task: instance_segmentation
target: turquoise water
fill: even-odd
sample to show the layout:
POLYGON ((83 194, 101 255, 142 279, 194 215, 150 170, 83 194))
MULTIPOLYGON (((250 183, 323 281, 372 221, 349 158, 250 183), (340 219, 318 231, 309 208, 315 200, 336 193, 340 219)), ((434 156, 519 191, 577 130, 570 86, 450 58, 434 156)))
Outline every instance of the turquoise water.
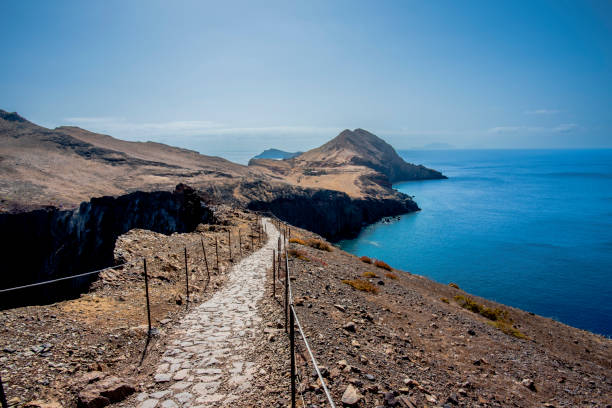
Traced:
POLYGON ((552 318, 570 325, 612 337, 612 150, 450 150, 446 151, 403 151, 399 153, 408 161, 423 164, 441 171, 450 178, 443 180, 401 183, 393 187, 413 196, 423 211, 403 216, 390 224, 379 223, 365 228, 356 239, 339 242, 342 248, 352 253, 383 259, 392 266, 426 276, 442 283, 455 282, 465 291, 552 318))

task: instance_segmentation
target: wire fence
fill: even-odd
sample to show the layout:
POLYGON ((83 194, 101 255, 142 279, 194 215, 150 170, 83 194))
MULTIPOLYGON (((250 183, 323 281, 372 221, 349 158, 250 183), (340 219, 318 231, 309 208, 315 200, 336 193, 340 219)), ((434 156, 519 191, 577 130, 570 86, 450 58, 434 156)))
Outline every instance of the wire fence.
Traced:
MULTIPOLYGON (((198 234, 199 238, 187 244, 184 240, 180 246, 167 251, 157 251, 153 257, 141 257, 115 265, 100 269, 43 281, 8 288, 0 289, 0 294, 11 293, 79 278, 107 273, 122 268, 131 267, 141 274, 144 288, 144 301, 146 305, 147 339, 158 332, 153 326, 152 320, 151 287, 151 279, 159 277, 151 274, 151 268, 160 270, 167 266, 162 264, 162 260, 171 260, 182 261, 183 270, 177 270, 175 276, 179 285, 184 287, 186 306, 188 306, 190 299, 189 295, 193 292, 193 285, 190 291, 190 265, 199 264, 206 272, 204 291, 208 289, 212 275, 222 274, 221 263, 226 260, 229 264, 234 262, 236 256, 242 256, 249 251, 254 251, 256 245, 262 245, 264 231, 260 216, 258 215, 254 222, 250 222, 246 232, 239 228, 235 231, 230 227, 227 231, 220 234, 215 234, 214 242, 208 243, 203 234, 198 234), (226 259, 220 259, 224 255, 221 249, 227 249, 226 259), (184 270, 184 278, 180 277, 184 270), (142 273, 139 269, 142 264, 142 273), (218 235, 222 235, 221 240, 218 235)), ((8 408, 2 379, 0 376, 0 407, 8 408)))
POLYGON ((291 276, 288 259, 288 241, 291 235, 291 227, 279 220, 275 219, 281 235, 278 240, 278 252, 273 250, 272 289, 272 297, 276 298, 276 283, 284 289, 284 306, 285 332, 288 333, 290 345, 290 368, 291 390, 291 407, 296 408, 296 402, 297 392, 299 392, 302 400, 303 406, 305 406, 304 396, 301 388, 298 390, 296 380, 302 376, 298 374, 296 366, 295 357, 296 344, 295 339, 295 329, 296 325, 315 372, 319 380, 328 403, 330 407, 335 408, 336 406, 334 402, 305 333, 294 306, 294 302, 291 284, 291 276), (284 252, 284 275, 281 281, 282 261, 282 252, 284 252))
MULTIPOLYGON (((303 390, 297 388, 296 380, 304 378, 298 372, 295 359, 296 353, 295 330, 296 326, 330 407, 336 407, 295 309, 291 283, 291 279, 288 258, 288 241, 291 236, 291 227, 269 212, 259 212, 256 221, 250 228, 244 239, 252 241, 249 248, 243 245, 242 232, 238 228, 238 249, 236 254, 242 256, 246 249, 254 250, 256 241, 261 245, 264 232, 264 226, 261 220, 263 216, 269 217, 280 233, 277 245, 277 250, 273 250, 272 275, 272 297, 276 298, 276 285, 283 289, 284 328, 289 337, 290 351, 291 407, 296 408, 296 399, 298 391, 305 407, 303 390), (284 263, 284 275, 281 279, 282 264, 284 263)), ((206 245, 201 234, 199 242, 194 242, 182 245, 182 250, 173 250, 162 253, 158 252, 154 258, 161 259, 163 254, 176 259, 182 254, 184 265, 184 276, 186 305, 189 305, 189 262, 203 262, 206 272, 206 290, 211 280, 211 272, 220 273, 219 238, 215 234, 214 249, 214 257, 211 248, 207 253, 206 245)), ((137 259, 97 270, 40 282, 33 283, 0 290, 0 294, 12 292, 102 273, 129 266, 135 266, 142 262, 145 294, 147 323, 148 329, 147 333, 148 339, 156 333, 151 317, 150 275, 146 256, 137 259)), ((228 262, 234 262, 232 250, 232 233, 231 228, 228 232, 228 262)), ((0 379, 0 403, 3 408, 8 408, 1 376, 0 379)))

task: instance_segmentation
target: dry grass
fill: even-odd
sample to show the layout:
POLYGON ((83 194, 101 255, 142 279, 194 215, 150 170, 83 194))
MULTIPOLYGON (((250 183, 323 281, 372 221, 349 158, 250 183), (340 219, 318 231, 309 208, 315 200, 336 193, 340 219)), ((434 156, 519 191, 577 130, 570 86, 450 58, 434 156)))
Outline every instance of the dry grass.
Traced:
POLYGON ((370 271, 367 271, 362 274, 362 277, 369 278, 378 278, 378 277, 375 273, 370 271))
POLYGON ((512 325, 512 323, 505 321, 490 321, 489 324, 497 328, 506 334, 517 338, 526 340, 530 339, 525 334, 521 332, 512 325))
POLYGON ((397 278, 399 277, 395 274, 390 272, 386 273, 385 272, 385 276, 390 279, 395 280, 399 279, 397 278))
POLYGON ((477 303, 470 298, 462 295, 457 295, 455 298, 459 305, 464 308, 480 315, 492 321, 488 323, 497 328, 506 334, 507 334, 520 339, 528 339, 528 337, 517 329, 513 327, 512 321, 509 317, 507 311, 497 308, 489 308, 483 305, 477 303))
POLYGON ((310 239, 305 243, 309 246, 316 249, 325 251, 330 252, 332 252, 332 249, 330 245, 320 240, 314 239, 310 239))
POLYGON ((360 259, 362 262, 369 264, 373 263, 372 262, 371 258, 370 258, 366 256, 361 256, 360 259))
POLYGON ((448 286, 456 289, 460 289, 460 287, 455 283, 452 282, 448 284, 448 286))
POLYGON ((442 297, 439 299, 443 302, 448 304, 449 303, 450 303, 448 298, 444 297, 442 297))
POLYGON ((306 261, 310 261, 311 260, 307 257, 305 252, 295 249, 289 249, 288 252, 289 255, 295 258, 306 261))
POLYGON ((386 269, 384 270, 392 271, 393 267, 392 269, 388 264, 381 260, 376 260, 374 263, 375 266, 379 268, 386 269))
POLYGON ((297 238, 292 238, 288 240, 290 243, 294 243, 306 246, 307 244, 304 240, 297 238))
POLYGON ((358 279, 354 279, 352 280, 342 280, 342 282, 351 286, 355 289, 375 294, 379 293, 378 292, 378 288, 370 282, 358 279))

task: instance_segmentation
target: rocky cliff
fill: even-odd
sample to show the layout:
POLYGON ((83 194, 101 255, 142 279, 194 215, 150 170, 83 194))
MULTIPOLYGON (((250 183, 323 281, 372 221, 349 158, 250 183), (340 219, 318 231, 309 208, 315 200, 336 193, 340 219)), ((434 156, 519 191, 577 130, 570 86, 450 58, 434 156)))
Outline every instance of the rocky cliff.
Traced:
MULTIPOLYGON (((118 197, 103 197, 84 202, 75 210, 61 210, 50 208, 14 214, 0 214, 0 227, 5 237, 10 237, 0 248, 0 255, 4 261, 0 289, 58 278, 107 267, 113 265, 113 253, 116 237, 134 228, 142 228, 166 234, 191 231, 200 223, 213 220, 211 211, 203 205, 194 190, 180 184, 174 192, 137 192, 118 197)), ((1 306, 21 301, 27 292, 28 301, 45 301, 62 298, 68 294, 81 292, 95 276, 90 276, 26 291, 18 291, 2 296, 1 306)))

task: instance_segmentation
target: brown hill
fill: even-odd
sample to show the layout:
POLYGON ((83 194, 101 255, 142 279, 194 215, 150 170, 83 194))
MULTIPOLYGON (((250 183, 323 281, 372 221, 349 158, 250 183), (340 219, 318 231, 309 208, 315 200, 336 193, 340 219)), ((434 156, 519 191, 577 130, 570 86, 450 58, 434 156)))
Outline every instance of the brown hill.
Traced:
POLYGON ((72 209, 94 197, 123 195, 136 191, 173 191, 176 185, 182 183, 196 188, 207 203, 231 203, 261 211, 273 211, 277 216, 332 239, 354 236, 364 224, 375 222, 380 218, 418 210, 416 203, 408 196, 391 189, 391 182, 407 179, 444 178, 439 172, 406 163, 397 155, 391 146, 372 134, 362 130, 346 131, 325 145, 290 160, 256 160, 246 167, 221 158, 208 156, 189 150, 151 142, 129 142, 75 127, 44 128, 28 121, 19 115, 0 110, 0 212, 20 212, 49 207, 72 209))
POLYGON ((193 151, 151 142, 129 142, 116 139, 110 136, 93 133, 76 127, 59 127, 55 129, 48 129, 32 123, 15 113, 10 113, 0 110, 0 189, 3 201, 1 206, 3 210, 26 209, 49 205, 61 207, 72 207, 93 197, 107 195, 118 195, 137 190, 147 191, 162 190, 170 191, 180 182, 196 185, 206 182, 221 183, 236 179, 262 178, 262 174, 255 174, 246 167, 218 157, 205 156, 193 151))
POLYGON ((269 176, 279 178, 296 185, 311 187, 321 187, 343 191, 352 196, 358 197, 371 195, 384 196, 388 194, 392 183, 403 181, 447 178, 439 172, 422 166, 405 162, 396 152, 393 147, 377 136, 362 129, 351 131, 347 129, 325 144, 291 159, 281 160, 254 159, 249 162, 249 166, 261 168, 269 176))

